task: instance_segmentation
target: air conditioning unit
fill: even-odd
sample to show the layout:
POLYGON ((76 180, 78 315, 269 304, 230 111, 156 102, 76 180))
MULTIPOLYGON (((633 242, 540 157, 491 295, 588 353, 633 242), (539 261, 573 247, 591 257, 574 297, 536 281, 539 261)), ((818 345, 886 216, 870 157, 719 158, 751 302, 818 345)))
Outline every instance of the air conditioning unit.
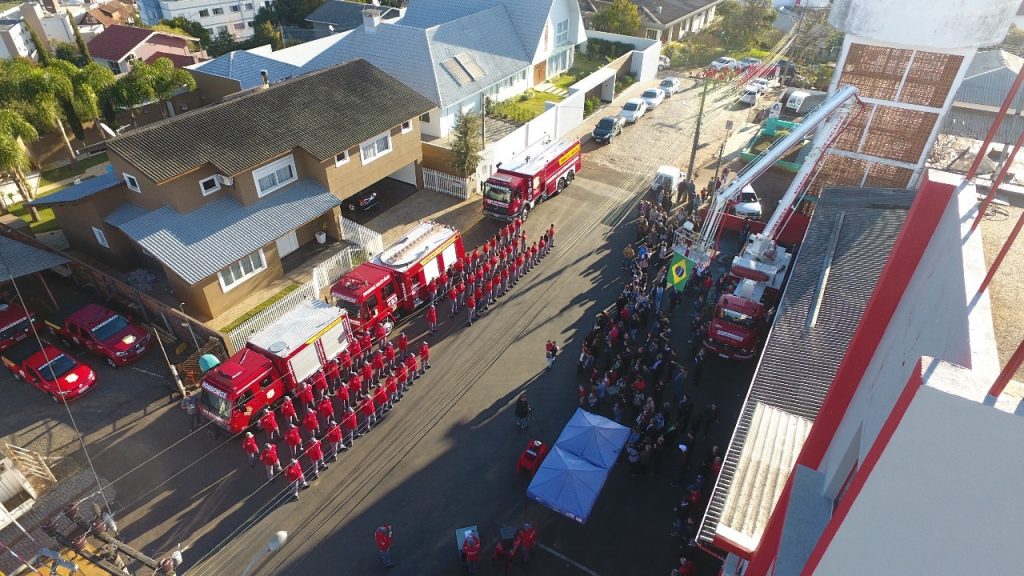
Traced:
POLYGON ((219 182, 223 185, 230 186, 234 185, 233 184, 233 178, 228 176, 222 175, 218 175, 219 182))

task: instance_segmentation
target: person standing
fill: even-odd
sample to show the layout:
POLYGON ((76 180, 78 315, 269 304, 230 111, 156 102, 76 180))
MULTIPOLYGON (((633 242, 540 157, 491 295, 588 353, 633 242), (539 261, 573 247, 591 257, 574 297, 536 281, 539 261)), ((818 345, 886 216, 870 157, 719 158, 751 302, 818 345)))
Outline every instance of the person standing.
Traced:
POLYGON ((426 318, 428 325, 430 334, 436 334, 437 318, 437 313, 435 305, 431 303, 428 308, 426 314, 426 318))
POLYGON ((547 342, 546 349, 547 370, 550 371, 557 356, 559 349, 556 342, 552 340, 547 342))
POLYGON ((471 293, 467 299, 466 303, 467 315, 467 327, 472 325, 474 320, 476 309, 476 304, 477 302, 474 294, 471 293))
POLYGON ((420 375, 424 374, 426 370, 430 368, 429 362, 429 358, 430 352, 428 343, 424 340, 421 344, 419 351, 420 363, 420 375))
POLYGON ((381 561, 385 567, 390 567, 394 565, 391 556, 391 549, 393 533, 391 525, 384 524, 377 527, 374 534, 374 540, 380 554, 381 561))
POLYGON ((320 427, 316 412, 311 406, 307 411, 303 419, 303 426, 311 436, 319 436, 319 427, 320 427))
POLYGON ((522 558, 525 563, 529 562, 531 558, 533 549, 536 543, 536 529, 529 523, 524 523, 520 532, 521 538, 521 544, 522 558))
POLYGON ((555 247, 554 237, 555 239, 555 228, 553 222, 549 228, 547 233, 548 239, 548 249, 555 247))
POLYGON ((278 457, 276 445, 270 443, 266 443, 260 455, 260 461, 264 464, 267 471, 268 481, 272 481, 274 477, 274 472, 282 472, 282 467, 278 457))
POLYGON ((387 406, 388 410, 392 409, 397 401, 399 396, 398 391, 398 380, 395 374, 389 374, 386 379, 384 386, 387 396, 387 406))
POLYGON ((290 452, 293 458, 298 456, 301 451, 302 439, 300 431, 296 425, 290 424, 288 429, 285 434, 284 439, 285 443, 289 446, 290 452))
POLYGON ((701 414, 701 433, 703 438, 707 438, 713 425, 718 421, 719 415, 719 409, 716 403, 712 403, 705 407, 701 414))
POLYGON ((365 425, 365 431, 369 431, 377 422, 376 412, 376 408, 372 397, 367 394, 363 399, 363 401, 360 407, 360 411, 364 419, 365 425))
POLYGON ((391 342, 387 342, 385 349, 385 361, 388 374, 393 373, 395 360, 397 352, 395 345, 391 342))
POLYGON ((477 574, 480 554, 480 542, 473 531, 467 529, 462 549, 467 565, 469 574, 477 574))
POLYGON ((335 412, 335 410, 332 402, 330 396, 325 396, 318 402, 317 409, 319 417, 322 418, 325 423, 333 420, 335 412))
POLYGON ((313 470, 312 472, 314 481, 319 478, 319 471, 327 468, 323 461, 324 457, 321 443, 317 438, 313 438, 308 441, 305 452, 310 461, 313 466, 313 470))
POLYGON ((297 399, 306 407, 312 407, 314 403, 313 391, 311 386, 308 381, 301 384, 296 394, 297 399))
POLYGON ((522 430, 527 430, 529 419, 532 413, 532 407, 529 402, 525 393, 521 394, 516 403, 514 410, 516 425, 522 430))
POLYGON ((325 435, 325 439, 330 449, 329 461, 335 462, 340 451, 343 447, 342 440, 343 440, 343 436, 340 425, 333 419, 329 421, 325 435))
POLYGON ((288 481, 291 482, 293 489, 293 496, 297 501, 300 489, 307 488, 309 486, 305 479, 301 466, 297 460, 293 458, 288 466, 284 471, 285 476, 288 481))
POLYGON ((409 372, 406 361, 409 356, 408 353, 403 359, 398 362, 395 376, 397 384, 397 398, 401 399, 407 391, 410 380, 409 377, 409 372))
POLYGON ((292 424, 296 422, 296 412, 291 396, 286 394, 283 398, 282 403, 279 409, 281 416, 285 419, 287 423, 292 424))
POLYGON ((190 433, 195 431, 200 424, 199 413, 199 399, 200 391, 197 390, 183 397, 181 403, 181 407, 186 413, 189 418, 190 426, 190 433))
POLYGON ((408 337, 403 331, 399 335, 397 339, 398 354, 398 358, 404 358, 408 351, 409 341, 408 337))
POLYGON ((250 432, 246 432, 242 442, 242 449, 246 452, 250 468, 254 467, 256 461, 259 453, 259 447, 252 433, 250 432))
POLYGON ((404 362, 408 373, 408 378, 406 384, 406 389, 412 386, 414 380, 418 377, 416 356, 410 352, 405 358, 404 362))
POLYGON ((268 437, 269 440, 274 440, 276 435, 279 439, 280 435, 280 432, 275 414, 268 409, 270 408, 264 408, 263 413, 260 419, 260 425, 268 437))

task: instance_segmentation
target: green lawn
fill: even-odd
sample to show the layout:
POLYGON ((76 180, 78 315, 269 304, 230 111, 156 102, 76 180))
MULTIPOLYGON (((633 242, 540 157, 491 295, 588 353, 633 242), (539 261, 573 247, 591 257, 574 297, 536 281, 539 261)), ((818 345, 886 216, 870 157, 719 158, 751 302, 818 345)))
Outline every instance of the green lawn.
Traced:
POLYGON ((29 227, 33 233, 37 233, 48 232, 59 229, 59 225, 54 218, 54 214, 52 208, 46 208, 38 209, 39 222, 32 222, 30 211, 21 203, 11 205, 11 214, 16 216, 29 223, 29 227))
POLYGON ((236 328, 246 321, 282 299, 289 294, 302 286, 298 283, 291 283, 280 291, 262 302, 238 318, 228 325, 220 329, 220 332, 227 333, 236 328))
POLYGON ((518 123, 526 123, 544 112, 546 102, 560 102, 562 97, 545 92, 531 90, 526 93, 530 96, 522 100, 523 96, 517 97, 493 104, 490 116, 518 123))
POLYGON ((108 160, 106 153, 102 153, 82 160, 75 166, 70 164, 42 172, 39 183, 40 188, 51 185, 57 182, 82 174, 88 169, 94 166, 107 162, 108 160))
POLYGON ((566 90, 577 81, 575 77, 570 74, 564 73, 560 75, 549 80, 549 83, 556 87, 566 90))
POLYGON ((572 67, 569 72, 578 77, 583 77, 593 72, 607 64, 606 60, 589 56, 584 52, 577 50, 574 56, 574 62, 572 67))

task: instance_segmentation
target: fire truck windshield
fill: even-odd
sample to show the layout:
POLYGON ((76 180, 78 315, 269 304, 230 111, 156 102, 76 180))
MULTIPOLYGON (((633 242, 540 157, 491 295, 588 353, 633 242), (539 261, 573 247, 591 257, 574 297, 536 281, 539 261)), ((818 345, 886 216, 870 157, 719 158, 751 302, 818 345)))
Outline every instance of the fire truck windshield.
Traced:
POLYGON ((217 396, 203 388, 201 396, 201 403, 210 413, 223 419, 226 419, 230 416, 232 405, 228 399, 217 396))
POLYGON ((485 192, 485 197, 489 199, 501 202, 510 202, 512 192, 508 187, 492 183, 488 183, 485 192))
POLYGON ((0 329, 0 338, 8 338, 28 328, 28 317, 22 317, 21 319, 6 326, 0 329))
POLYGON ((340 298, 336 298, 336 305, 346 310, 350 319, 357 320, 361 319, 361 309, 358 304, 346 301, 340 298))
POLYGON ((718 318, 735 325, 748 328, 753 328, 755 325, 755 319, 751 316, 735 310, 728 309, 723 307, 718 309, 718 318))

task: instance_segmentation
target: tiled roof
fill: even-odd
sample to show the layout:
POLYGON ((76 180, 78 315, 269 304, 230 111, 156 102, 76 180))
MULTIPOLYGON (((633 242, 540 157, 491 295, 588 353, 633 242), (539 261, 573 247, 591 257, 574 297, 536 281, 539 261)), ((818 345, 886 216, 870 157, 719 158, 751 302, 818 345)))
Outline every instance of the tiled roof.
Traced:
POLYGON ((755 426, 755 415, 768 409, 809 422, 814 422, 907 215, 915 192, 903 189, 831 189, 822 193, 793 267, 760 361, 729 446, 700 531, 699 540, 710 543, 716 532, 739 532, 746 541, 756 543, 760 538, 765 514, 770 514, 779 492, 772 487, 787 480, 790 470, 759 474, 749 466, 800 451, 803 441, 789 443, 770 441, 772 426, 755 426), (744 490, 748 500, 724 517, 725 504, 733 488, 744 490), (808 326, 809 311, 821 304, 813 326, 808 326), (825 286, 818 285, 825 265, 831 265, 825 286), (751 522, 746 512, 760 516, 751 522), (832 236, 838 226, 838 236, 832 236))
POLYGON ((82 181, 64 188, 56 192, 32 200, 29 204, 33 206, 46 206, 74 202, 91 196, 97 193, 114 187, 124 183, 113 171, 109 170, 105 173, 82 181))
MULTIPOLYGON (((363 10, 370 8, 367 4, 342 0, 328 0, 307 16, 305 20, 309 22, 324 23, 334 25, 337 32, 358 28, 363 22, 363 10)), ((382 20, 390 20, 399 17, 400 11, 396 8, 380 6, 382 20)))
POLYGON ((221 77, 234 79, 239 82, 241 90, 247 90, 258 86, 262 83, 261 70, 266 70, 271 83, 287 79, 300 74, 302 69, 298 66, 286 63, 276 59, 246 51, 234 51, 220 57, 192 66, 190 70, 221 77))
POLYGON ((128 53, 148 38, 154 31, 152 30, 114 24, 108 27, 89 41, 87 45, 92 57, 112 61, 118 61, 125 57, 128 53))
POLYGON ((18 278, 39 272, 68 262, 68 259, 52 252, 26 244, 4 236, 0 236, 0 282, 7 282, 14 278, 18 278))
POLYGON ((119 224, 119 228, 188 283, 195 284, 294 229, 308 222, 339 205, 341 201, 317 183, 309 180, 300 180, 277 191, 248 208, 229 198, 222 198, 184 215, 166 206, 119 224))
MULTIPOLYGON (((642 19, 648 22, 660 24, 668 24, 715 4, 720 3, 724 0, 631 0, 638 8, 642 19)), ((598 10, 604 9, 611 5, 611 0, 588 0, 598 10)))
POLYGON ((434 104, 405 85, 363 60, 356 60, 273 85, 269 88, 132 131, 106 142, 109 148, 154 181, 163 182, 208 163, 230 177, 264 162, 299 146, 319 160, 324 160, 434 108, 434 104))

